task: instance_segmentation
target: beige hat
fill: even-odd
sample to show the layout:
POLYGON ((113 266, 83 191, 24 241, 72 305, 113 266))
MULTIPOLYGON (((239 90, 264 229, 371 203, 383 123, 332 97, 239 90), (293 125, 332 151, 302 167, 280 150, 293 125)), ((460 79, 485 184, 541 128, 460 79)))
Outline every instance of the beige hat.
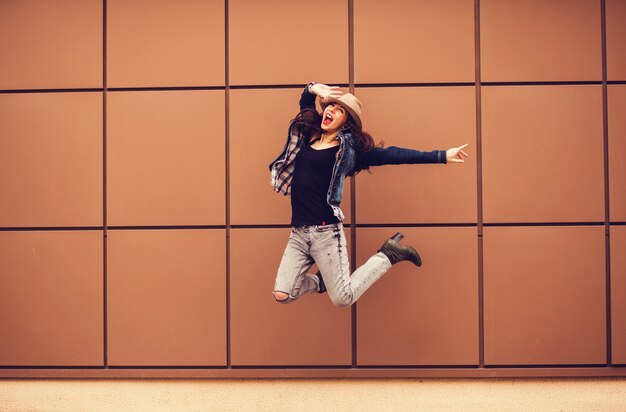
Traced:
POLYGON ((339 104, 347 110, 351 115, 358 127, 362 129, 362 123, 360 117, 362 110, 362 104, 353 94, 349 93, 345 93, 338 98, 330 98, 330 97, 325 100, 321 100, 320 103, 323 111, 327 105, 334 102, 339 104))

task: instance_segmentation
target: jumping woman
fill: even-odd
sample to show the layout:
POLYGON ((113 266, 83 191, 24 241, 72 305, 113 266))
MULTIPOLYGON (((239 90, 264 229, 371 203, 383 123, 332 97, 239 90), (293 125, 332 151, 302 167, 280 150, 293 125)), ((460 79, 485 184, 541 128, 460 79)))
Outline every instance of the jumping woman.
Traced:
POLYGON ((421 259, 415 248, 398 243, 404 237, 399 233, 388 239, 376 253, 350 275, 346 241, 342 221, 344 217, 340 207, 345 178, 370 167, 393 164, 440 163, 462 163, 468 155, 462 150, 466 145, 449 149, 424 152, 391 146, 387 148, 376 146, 372 137, 362 130, 360 101, 350 93, 341 93, 339 87, 310 82, 300 96, 300 111, 290 124, 286 144, 280 156, 270 164, 272 184, 276 192, 291 196, 292 219, 290 236, 278 270, 273 292, 276 302, 289 303, 306 294, 328 292, 333 303, 340 307, 350 306, 395 263, 407 260, 420 267, 421 259), (315 103, 318 95, 324 113, 318 114, 315 103), (320 270, 315 274, 306 274, 315 262, 320 270))

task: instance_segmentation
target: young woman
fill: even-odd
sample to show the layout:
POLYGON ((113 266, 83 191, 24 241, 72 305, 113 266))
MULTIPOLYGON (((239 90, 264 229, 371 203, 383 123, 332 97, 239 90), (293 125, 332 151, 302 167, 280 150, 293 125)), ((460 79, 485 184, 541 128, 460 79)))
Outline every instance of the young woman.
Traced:
POLYGON ((396 262, 407 260, 421 267, 421 259, 415 248, 398 243, 404 237, 399 233, 386 241, 375 255, 350 275, 346 241, 342 222, 344 215, 339 207, 346 178, 372 166, 391 164, 437 163, 462 163, 467 155, 462 149, 468 144, 455 148, 425 152, 395 147, 376 147, 373 138, 362 130, 360 101, 350 93, 343 94, 338 87, 311 82, 305 88, 300 97, 300 111, 290 124, 286 144, 280 156, 269 165, 275 192, 291 195, 292 217, 292 231, 278 270, 273 292, 276 302, 289 303, 306 294, 328 292, 333 303, 340 307, 350 306, 396 262), (306 273, 315 262, 320 270, 314 276, 306 273), (315 104, 317 95, 321 98, 322 116, 317 112, 315 104))

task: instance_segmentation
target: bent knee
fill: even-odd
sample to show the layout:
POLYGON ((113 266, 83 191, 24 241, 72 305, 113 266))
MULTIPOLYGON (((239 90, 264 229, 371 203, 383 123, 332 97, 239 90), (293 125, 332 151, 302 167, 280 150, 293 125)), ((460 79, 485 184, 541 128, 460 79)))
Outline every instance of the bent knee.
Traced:
POLYGON ((289 295, 286 293, 278 291, 275 291, 273 292, 275 300, 280 303, 288 303, 289 301, 289 295))
POLYGON ((334 304, 338 307, 343 308, 349 307, 354 303, 353 296, 351 295, 345 295, 347 296, 340 297, 332 300, 334 304))

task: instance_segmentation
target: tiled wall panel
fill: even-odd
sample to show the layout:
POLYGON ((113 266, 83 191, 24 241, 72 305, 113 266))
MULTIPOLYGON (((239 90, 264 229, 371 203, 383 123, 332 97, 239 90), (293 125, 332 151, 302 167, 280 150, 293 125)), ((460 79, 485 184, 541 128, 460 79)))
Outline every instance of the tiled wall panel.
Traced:
POLYGON ((408 262, 401 262, 395 265, 362 296, 357 305, 358 364, 363 365, 473 365, 479 364, 478 329, 478 261, 476 228, 451 228, 372 228, 358 229, 358 265, 362 264, 379 249, 385 240, 399 230, 406 236, 402 243, 414 246, 420 255, 423 263, 419 268, 408 262))
POLYGON ((622 226, 612 226, 610 229, 610 243, 611 263, 610 267, 611 275, 611 304, 612 344, 612 360, 614 364, 626 364, 626 255, 624 252, 626 249, 626 227, 622 226))
MULTIPOLYGON (((314 294, 305 296, 289 304, 277 304, 272 293, 277 271, 290 234, 290 229, 232 229, 231 234, 231 272, 230 299, 232 365, 351 365, 351 313, 348 309, 335 307, 326 294, 314 294)), ((313 267, 308 273, 316 273, 313 267)))
POLYGON ((481 60, 481 80, 490 82, 513 81, 579 81, 602 80, 601 38, 601 3, 594 0, 530 0, 480 0, 481 60))
POLYGON ((0 89, 86 88, 102 87, 103 43, 102 0, 54 0, 50 1, 30 0, 22 0, 18 1, 4 0, 0 5, 0 89))
POLYGON ((467 82, 474 81, 474 4, 473 0, 431 1, 417 1, 395 0, 382 2, 362 0, 356 0, 355 5, 355 15, 354 19, 355 31, 355 83, 458 82, 467 82))
POLYGON ((0 227, 47 226, 102 226, 103 195, 102 190, 102 134, 102 93, 31 93, 25 94, 0 94, 0 227))
POLYGON ((610 85, 608 88, 608 136, 609 158, 610 217, 611 221, 615 221, 626 222, 626 160, 623 155, 626 151, 626 106, 626 85, 610 85))
POLYGON ((482 127, 484 220, 489 223, 518 222, 587 222, 604 220, 604 165, 602 111, 602 92, 600 86, 504 86, 500 87, 487 87, 482 90, 482 127))
POLYGON ((0 366, 102 366, 104 349, 103 328, 103 231, 82 230, 78 231, 1 231, 0 237, 0 366))
POLYGON ((226 364, 226 260, 225 230, 112 230, 108 232, 107 253, 108 364, 115 366, 206 366, 226 364))
POLYGON ((285 224, 290 222, 290 199, 273 191, 270 182, 269 164, 280 155, 285 145, 290 120, 298 113, 299 90, 278 90, 232 90, 230 96, 230 116, 231 120, 230 137, 230 173, 231 219, 232 224, 260 224, 264 223, 285 224), (257 204, 265 207, 256 207, 257 204))
POLYGON ((199 1, 193 0, 161 1, 143 0, 107 0, 107 82, 109 87, 200 86, 224 85, 225 64, 224 60, 225 38, 224 0, 199 1))
POLYGON ((364 129, 371 133, 376 142, 384 141, 385 147, 396 146, 424 151, 442 150, 468 143, 467 151, 473 155, 462 164, 428 164, 388 165, 380 167, 371 167, 371 174, 364 170, 357 177, 357 223, 395 223, 476 222, 476 186, 475 99, 473 87, 421 88, 361 88, 357 89, 357 95, 363 102, 364 129))
POLYGON ((624 51, 624 44, 626 44, 626 24, 623 23, 626 21, 626 3, 622 0, 605 0, 606 8, 606 34, 607 56, 607 72, 608 80, 626 80, 626 54, 624 51))
POLYGON ((490 227, 484 228, 484 308, 485 330, 485 365, 513 365, 602 364, 606 362, 606 330, 605 243, 603 227, 490 227))
POLYGON ((217 225, 225 223, 225 186, 224 91, 173 91, 117 92, 109 94, 107 100, 107 209, 109 225, 217 225))
POLYGON ((275 84, 304 84, 312 80, 325 83, 348 83, 348 1, 318 0, 314 5, 308 2, 296 1, 269 0, 261 2, 254 0, 229 1, 229 69, 230 83, 234 85, 275 84))
MULTIPOLYGON (((291 216, 290 197, 274 192, 272 187, 269 166, 282 152, 286 144, 290 122, 298 114, 299 108, 298 104, 302 89, 236 90, 230 91, 230 197, 231 223, 235 225, 246 224, 289 224, 291 216)), ((346 180, 341 207, 346 217, 345 223, 350 221, 350 180, 346 180)))

